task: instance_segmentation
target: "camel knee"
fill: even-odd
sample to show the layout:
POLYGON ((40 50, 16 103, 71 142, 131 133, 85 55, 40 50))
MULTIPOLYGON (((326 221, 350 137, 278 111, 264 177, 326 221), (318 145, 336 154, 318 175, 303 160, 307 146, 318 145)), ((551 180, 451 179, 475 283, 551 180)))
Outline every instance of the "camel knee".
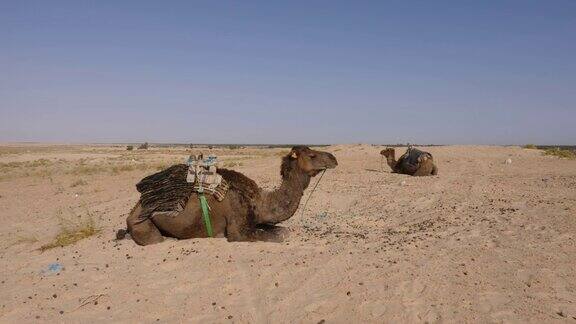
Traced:
POLYGON ((132 211, 127 220, 127 230, 130 235, 135 242, 140 245, 147 245, 154 244, 162 242, 164 238, 154 223, 149 219, 143 220, 139 218, 140 205, 138 204, 132 211))
POLYGON ((149 220, 146 220, 139 223, 135 224, 128 225, 128 231, 135 242, 140 245, 147 245, 159 243, 164 241, 164 238, 156 226, 149 220))

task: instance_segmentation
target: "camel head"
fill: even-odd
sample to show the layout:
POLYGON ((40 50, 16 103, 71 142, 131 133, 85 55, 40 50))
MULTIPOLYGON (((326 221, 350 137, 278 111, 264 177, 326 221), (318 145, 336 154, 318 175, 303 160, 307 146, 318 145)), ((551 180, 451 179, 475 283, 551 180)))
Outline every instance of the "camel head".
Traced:
POLYGON ((379 153, 387 158, 391 157, 392 158, 396 157, 395 156, 395 149, 393 148, 386 148, 379 153))
POLYGON ((287 176, 290 171, 296 169, 312 177, 324 170, 334 168, 338 165, 336 158, 331 153, 313 150, 305 146, 294 146, 288 155, 283 158, 281 173, 283 177, 287 176))

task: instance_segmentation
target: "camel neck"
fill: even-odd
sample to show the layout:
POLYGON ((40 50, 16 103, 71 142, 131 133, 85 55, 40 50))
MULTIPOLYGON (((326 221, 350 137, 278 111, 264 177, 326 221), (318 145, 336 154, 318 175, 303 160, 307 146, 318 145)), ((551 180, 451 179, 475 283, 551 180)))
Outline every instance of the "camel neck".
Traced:
POLYGON ((395 158, 395 150, 391 149, 387 149, 388 152, 384 155, 387 161, 387 163, 392 170, 392 171, 396 172, 397 162, 395 158))
POLYGON ((283 174, 283 180, 280 186, 276 189, 272 191, 263 193, 262 200, 257 211, 257 223, 275 224, 283 221, 293 216, 299 206, 302 197, 305 190, 309 185, 311 177, 297 169, 293 169, 283 174))
POLYGON ((397 162, 394 156, 388 156, 387 158, 386 156, 387 163, 394 172, 396 170, 397 162))

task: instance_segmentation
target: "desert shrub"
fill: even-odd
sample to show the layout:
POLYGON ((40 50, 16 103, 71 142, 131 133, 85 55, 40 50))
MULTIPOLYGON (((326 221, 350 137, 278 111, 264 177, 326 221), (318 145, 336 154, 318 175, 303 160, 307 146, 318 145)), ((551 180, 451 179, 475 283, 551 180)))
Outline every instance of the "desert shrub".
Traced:
POLYGON ((149 147, 149 145, 146 141, 143 145, 142 143, 138 148, 140 150, 147 150, 149 147))
POLYGON ((100 232, 100 228, 96 226, 93 215, 88 211, 84 217, 74 215, 77 220, 65 219, 60 216, 60 231, 52 241, 41 246, 39 251, 45 251, 53 248, 71 245, 81 240, 97 234, 100 232))
POLYGON ((574 159, 576 158, 576 154, 574 151, 565 149, 561 149, 557 147, 555 148, 551 148, 547 149, 544 151, 544 155, 556 156, 560 158, 574 159))
POLYGON ((134 149, 134 146, 130 145, 129 144, 126 148, 126 150, 131 151, 134 149))
POLYGON ((537 149, 537 146, 533 144, 528 144, 523 147, 526 149, 537 149))

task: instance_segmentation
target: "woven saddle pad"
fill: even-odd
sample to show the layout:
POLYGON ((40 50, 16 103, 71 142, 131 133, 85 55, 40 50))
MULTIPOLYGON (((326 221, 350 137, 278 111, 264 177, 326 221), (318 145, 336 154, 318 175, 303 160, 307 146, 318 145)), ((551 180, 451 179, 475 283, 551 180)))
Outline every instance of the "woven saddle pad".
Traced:
POLYGON ((141 218, 146 219, 151 217, 154 212, 163 212, 174 211, 183 209, 191 195, 202 187, 204 192, 213 195, 219 202, 224 199, 229 188, 229 184, 218 174, 219 179, 204 177, 198 177, 200 181, 188 182, 189 167, 185 164, 178 164, 164 170, 144 178, 136 186, 137 190, 141 193, 140 202, 143 210, 141 214, 141 218))

